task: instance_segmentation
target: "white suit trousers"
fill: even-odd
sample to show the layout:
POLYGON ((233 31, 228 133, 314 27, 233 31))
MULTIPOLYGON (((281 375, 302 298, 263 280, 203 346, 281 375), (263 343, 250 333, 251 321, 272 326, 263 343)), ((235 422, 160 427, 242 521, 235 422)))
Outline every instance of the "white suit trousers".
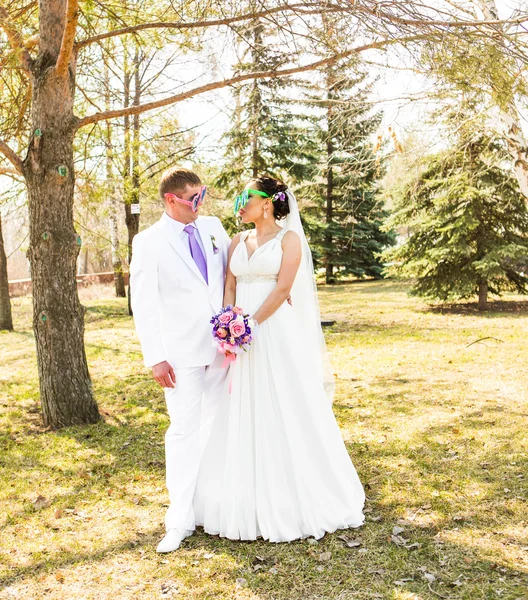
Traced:
POLYGON ((224 356, 218 354, 213 363, 208 366, 185 368, 175 368, 176 384, 175 388, 164 388, 170 424, 165 436, 166 468, 166 483, 169 494, 170 504, 165 517, 166 529, 175 528, 195 530, 193 502, 201 455, 220 399, 225 388, 227 369, 223 368, 224 356))

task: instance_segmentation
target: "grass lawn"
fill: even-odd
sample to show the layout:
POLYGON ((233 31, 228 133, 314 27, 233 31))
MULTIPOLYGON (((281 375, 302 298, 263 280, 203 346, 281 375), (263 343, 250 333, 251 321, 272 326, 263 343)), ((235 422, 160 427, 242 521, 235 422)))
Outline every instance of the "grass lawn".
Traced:
POLYGON ((0 334, 0 598, 106 599, 209 598, 433 600, 438 598, 524 600, 528 598, 527 429, 528 303, 513 295, 482 316, 469 306, 441 312, 407 296, 405 285, 392 282, 372 282, 320 288, 324 315, 337 322, 326 333, 338 378, 334 409, 351 456, 367 491, 366 525, 360 529, 287 544, 231 542, 197 532, 176 554, 157 555, 154 548, 162 535, 165 506, 163 434, 168 424, 162 392, 144 369, 131 319, 126 315, 126 301, 111 298, 111 290, 85 291, 87 356, 104 424, 44 432, 40 420, 30 298, 13 300, 16 332, 0 334))

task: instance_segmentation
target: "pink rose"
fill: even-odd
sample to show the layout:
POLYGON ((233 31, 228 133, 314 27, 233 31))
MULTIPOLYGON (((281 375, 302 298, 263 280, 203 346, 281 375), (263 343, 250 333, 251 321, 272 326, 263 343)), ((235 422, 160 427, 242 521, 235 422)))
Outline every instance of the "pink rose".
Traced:
POLYGON ((219 321, 223 324, 228 324, 232 319, 234 315, 233 316, 233 312, 229 311, 226 311, 228 312, 222 313, 219 317, 219 321))
POLYGON ((227 330, 224 328, 219 328, 216 333, 217 336, 223 339, 227 337, 227 330))
POLYGON ((229 326, 229 330, 232 335, 236 338, 240 337, 246 332, 246 328, 244 323, 243 320, 241 320, 237 319, 237 320, 232 321, 229 326))
POLYGON ((233 312, 238 315, 242 315, 243 313, 243 309, 237 306, 233 307, 233 312))

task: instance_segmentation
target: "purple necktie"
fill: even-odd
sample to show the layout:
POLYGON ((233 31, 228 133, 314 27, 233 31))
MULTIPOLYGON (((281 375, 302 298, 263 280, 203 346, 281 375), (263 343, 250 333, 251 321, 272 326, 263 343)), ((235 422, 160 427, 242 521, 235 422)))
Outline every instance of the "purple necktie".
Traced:
POLYGON ((207 263, 205 257, 201 248, 195 236, 195 229, 192 225, 188 225, 183 229, 188 235, 190 252, 192 257, 201 273, 206 283, 208 283, 207 263))

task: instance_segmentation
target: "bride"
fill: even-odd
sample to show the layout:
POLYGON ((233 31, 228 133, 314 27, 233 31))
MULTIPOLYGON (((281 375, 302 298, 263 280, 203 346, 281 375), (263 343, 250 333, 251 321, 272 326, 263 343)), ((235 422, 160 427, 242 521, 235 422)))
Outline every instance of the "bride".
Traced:
POLYGON ((243 223, 255 223, 255 229, 241 232, 232 240, 223 305, 235 304, 251 315, 256 324, 251 350, 236 357, 203 453, 194 498, 196 521, 206 532, 235 540, 254 540, 259 537, 272 542, 284 542, 311 536, 317 538, 341 528, 358 527, 363 524, 364 491, 344 444, 332 411, 330 386, 325 386, 325 355, 311 254, 303 230, 295 196, 283 183, 270 177, 259 177, 252 180, 234 205, 243 223), (291 293, 292 304, 286 302, 291 293))

